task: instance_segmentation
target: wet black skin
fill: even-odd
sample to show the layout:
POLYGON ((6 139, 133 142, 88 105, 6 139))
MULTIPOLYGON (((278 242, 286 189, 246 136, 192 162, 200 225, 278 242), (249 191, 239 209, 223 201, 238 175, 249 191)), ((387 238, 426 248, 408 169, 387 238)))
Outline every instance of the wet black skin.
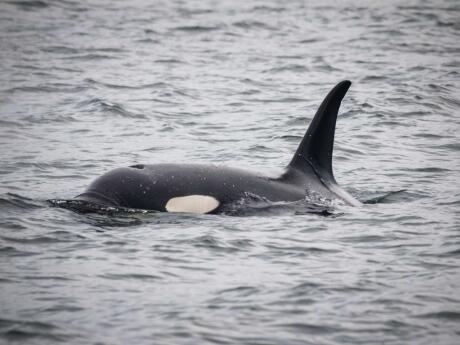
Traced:
POLYGON ((360 203, 337 185, 332 172, 332 154, 336 120, 340 103, 351 83, 344 80, 331 90, 319 108, 285 173, 280 178, 271 178, 240 169, 209 165, 185 164, 164 164, 146 165, 140 164, 129 167, 114 169, 96 179, 85 192, 75 198, 103 205, 118 206, 149 210, 166 211, 165 205, 171 198, 193 195, 204 195, 213 197, 219 201, 220 205, 213 213, 219 212, 226 205, 253 196, 275 202, 280 201, 295 201, 302 200, 313 194, 328 199, 341 199, 347 203, 356 206, 360 203))
POLYGON ((219 212, 222 206, 254 195, 272 201, 294 201, 304 199, 310 189, 332 199, 337 197, 316 178, 310 178, 303 173, 293 170, 279 178, 274 179, 255 174, 244 170, 210 165, 186 164, 158 164, 156 165, 137 165, 129 167, 115 169, 105 174, 94 181, 83 194, 79 195, 77 199, 110 205, 150 210, 166 211, 165 205, 171 198, 190 195, 204 195, 211 196, 217 199, 221 205, 215 212, 219 212))

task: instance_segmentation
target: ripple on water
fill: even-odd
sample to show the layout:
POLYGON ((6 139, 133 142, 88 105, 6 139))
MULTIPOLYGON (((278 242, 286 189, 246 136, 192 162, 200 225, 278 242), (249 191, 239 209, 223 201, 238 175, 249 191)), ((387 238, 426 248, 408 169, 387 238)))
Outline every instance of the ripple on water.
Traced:
POLYGON ((172 30, 176 31, 180 31, 188 33, 205 33, 214 31, 218 30, 222 28, 221 26, 214 26, 196 25, 192 25, 188 26, 178 26, 173 28, 172 30))
POLYGON ((12 193, 7 193, 0 196, 0 209, 4 209, 11 208, 23 210, 29 210, 44 207, 44 205, 40 202, 27 197, 12 193))
POLYGON ((371 192, 366 192, 367 195, 359 198, 362 200, 364 199, 363 203, 368 204, 391 203, 397 203, 414 201, 428 197, 425 193, 417 192, 413 192, 405 190, 400 190, 396 191, 391 191, 381 194, 380 193, 382 192, 374 192, 380 194, 376 196, 370 197, 371 192))
POLYGON ((432 319, 441 321, 449 321, 456 322, 460 321, 460 312, 454 311, 449 311, 445 310, 447 311, 442 311, 425 313, 419 314, 414 317, 428 319, 432 319))
POLYGON ((47 2, 38 0, 18 0, 14 1, 6 1, 4 2, 10 4, 14 5, 23 10, 27 10, 42 9, 49 7, 49 5, 47 2))
POLYGON ((423 1, 351 2, 325 0, 320 3, 261 1, 195 2, 101 1, 8 0, 1 3, 1 79, 5 81, 0 90, 0 343, 34 344, 122 342, 172 344, 457 344, 458 340, 460 219, 458 119, 458 34, 460 9, 456 0, 423 1), (312 114, 329 87, 343 79, 355 81, 341 105, 334 152, 335 176, 344 186, 366 204, 356 209, 312 197, 295 203, 274 203, 249 196, 220 215, 170 214, 100 207, 71 200, 50 200, 76 194, 101 173, 115 167, 144 163, 233 161, 236 166, 259 166, 261 172, 279 171, 292 156, 312 114))
POLYGON ((123 282, 131 280, 142 282, 155 281, 160 280, 163 278, 157 275, 148 274, 136 273, 106 273, 101 275, 100 276, 100 277, 105 279, 117 281, 121 281, 123 282))
POLYGON ((33 252, 29 251, 21 250, 18 249, 13 246, 0 246, 0 256, 2 256, 6 258, 10 257, 25 256, 31 256, 39 254, 39 252, 33 252))
POLYGON ((82 108, 82 110, 100 113, 104 115, 116 115, 124 118, 147 119, 148 117, 142 114, 135 113, 127 110, 119 104, 112 102, 107 101, 99 98, 94 98, 89 100, 85 101, 79 103, 79 108, 82 108))
POLYGON ((63 342, 72 340, 73 335, 62 330, 52 323, 39 321, 19 320, 1 318, 0 321, 0 333, 5 340, 17 342, 25 342, 37 340, 56 342, 63 342))

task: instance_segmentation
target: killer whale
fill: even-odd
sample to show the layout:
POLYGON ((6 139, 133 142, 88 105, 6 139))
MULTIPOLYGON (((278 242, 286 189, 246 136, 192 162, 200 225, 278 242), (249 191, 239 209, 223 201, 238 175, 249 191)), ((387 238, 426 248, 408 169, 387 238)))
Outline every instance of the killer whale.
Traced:
POLYGON ((157 164, 149 165, 139 164, 112 170, 93 181, 85 191, 73 199, 101 205, 168 212, 211 213, 218 213, 228 205, 252 195, 273 202, 302 200, 311 195, 317 195, 330 200, 339 199, 349 205, 358 206, 360 202, 338 186, 333 174, 332 157, 336 123, 339 108, 342 100, 351 85, 350 81, 346 80, 337 84, 327 95, 318 109, 292 159, 283 174, 277 178, 267 177, 241 169, 211 165, 189 164, 157 164))

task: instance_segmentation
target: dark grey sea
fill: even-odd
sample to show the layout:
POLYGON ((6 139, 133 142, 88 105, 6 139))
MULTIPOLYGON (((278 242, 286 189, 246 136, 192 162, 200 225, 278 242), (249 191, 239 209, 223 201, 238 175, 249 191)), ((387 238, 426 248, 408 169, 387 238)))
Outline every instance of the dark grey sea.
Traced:
POLYGON ((0 2, 0 344, 384 344, 460 344, 460 4, 459 0, 317 1, 199 1, 8 0, 0 2), (82 192, 96 177, 113 168, 139 163, 194 162, 242 167, 270 175, 281 173, 293 154, 320 102, 332 86, 345 78, 354 82, 342 104, 337 126, 334 165, 337 182, 365 204, 361 207, 338 206, 328 217, 286 205, 254 207, 239 215, 142 214, 83 214, 52 206, 47 199, 69 199, 82 192))

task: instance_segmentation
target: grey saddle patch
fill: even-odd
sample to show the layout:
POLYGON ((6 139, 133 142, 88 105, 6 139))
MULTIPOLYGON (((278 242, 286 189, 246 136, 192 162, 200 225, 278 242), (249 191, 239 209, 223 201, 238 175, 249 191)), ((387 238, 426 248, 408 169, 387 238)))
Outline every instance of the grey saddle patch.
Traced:
POLYGON ((221 204, 218 200, 211 196, 201 195, 187 195, 189 196, 184 196, 172 198, 167 202, 165 207, 168 212, 177 213, 190 213, 203 214, 211 212, 217 208, 221 204))

